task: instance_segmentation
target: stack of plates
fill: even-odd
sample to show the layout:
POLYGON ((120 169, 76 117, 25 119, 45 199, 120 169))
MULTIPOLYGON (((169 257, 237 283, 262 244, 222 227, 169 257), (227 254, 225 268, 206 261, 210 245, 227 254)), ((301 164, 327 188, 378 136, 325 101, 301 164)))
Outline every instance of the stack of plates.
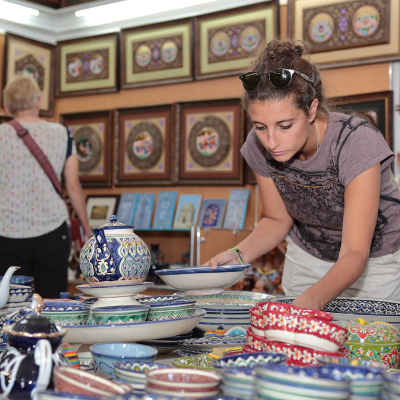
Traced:
POLYGON ((207 314, 203 318, 196 326, 201 332, 214 331, 220 327, 226 330, 236 326, 243 327, 245 330, 250 324, 250 319, 249 308, 253 306, 258 302, 263 301, 268 301, 276 297, 270 294, 242 291, 223 291, 225 292, 213 295, 185 295, 184 298, 190 300, 196 300, 196 307, 207 310, 207 314))
POLYGON ((139 341, 138 343, 152 346, 158 350, 158 354, 167 354, 179 348, 179 342, 186 339, 191 339, 193 331, 192 330, 187 333, 170 337, 158 339, 139 341))

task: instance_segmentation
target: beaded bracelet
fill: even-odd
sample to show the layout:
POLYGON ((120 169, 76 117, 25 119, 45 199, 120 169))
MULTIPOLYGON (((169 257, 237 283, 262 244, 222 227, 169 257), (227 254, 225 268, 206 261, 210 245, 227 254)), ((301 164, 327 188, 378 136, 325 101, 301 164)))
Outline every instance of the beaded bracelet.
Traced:
POLYGON ((237 257, 242 264, 244 263, 242 258, 240 254, 241 254, 241 250, 240 252, 239 247, 238 245, 236 246, 233 248, 232 248, 228 250, 232 250, 236 253, 237 257))

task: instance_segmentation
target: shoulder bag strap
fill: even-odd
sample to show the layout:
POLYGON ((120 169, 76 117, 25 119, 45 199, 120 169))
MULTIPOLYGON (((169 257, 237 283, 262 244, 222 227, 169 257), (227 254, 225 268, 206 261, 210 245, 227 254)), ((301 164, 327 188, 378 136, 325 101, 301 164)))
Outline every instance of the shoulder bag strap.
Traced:
POLYGON ((8 122, 16 131, 18 136, 20 137, 36 159, 50 179, 56 191, 64 201, 65 197, 60 183, 53 167, 46 156, 26 129, 21 126, 18 121, 14 119, 8 122))

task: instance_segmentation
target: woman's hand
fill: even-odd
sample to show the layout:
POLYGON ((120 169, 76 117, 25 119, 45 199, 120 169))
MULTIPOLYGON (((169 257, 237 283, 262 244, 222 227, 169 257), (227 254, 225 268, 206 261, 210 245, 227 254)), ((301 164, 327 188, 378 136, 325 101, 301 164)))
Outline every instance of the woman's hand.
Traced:
POLYGON ((237 255, 235 251, 233 250, 227 250, 223 252, 214 257, 204 264, 204 266, 210 266, 210 268, 216 268, 220 265, 237 264, 241 264, 241 262, 237 259, 237 255))

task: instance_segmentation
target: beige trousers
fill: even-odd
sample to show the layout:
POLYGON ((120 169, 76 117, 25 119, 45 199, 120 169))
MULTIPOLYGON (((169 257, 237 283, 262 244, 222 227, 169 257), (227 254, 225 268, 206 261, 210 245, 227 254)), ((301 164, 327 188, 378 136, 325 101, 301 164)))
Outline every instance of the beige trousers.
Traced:
MULTIPOLYGON (((351 287, 341 294, 341 296, 350 297, 400 300, 400 249, 395 253, 375 258, 369 258, 364 273, 351 287)), ((294 243, 288 236, 286 240, 288 244, 283 273, 282 284, 284 292, 286 296, 297 296, 304 292, 305 290, 324 276, 334 263, 321 260, 309 254, 294 243)))

